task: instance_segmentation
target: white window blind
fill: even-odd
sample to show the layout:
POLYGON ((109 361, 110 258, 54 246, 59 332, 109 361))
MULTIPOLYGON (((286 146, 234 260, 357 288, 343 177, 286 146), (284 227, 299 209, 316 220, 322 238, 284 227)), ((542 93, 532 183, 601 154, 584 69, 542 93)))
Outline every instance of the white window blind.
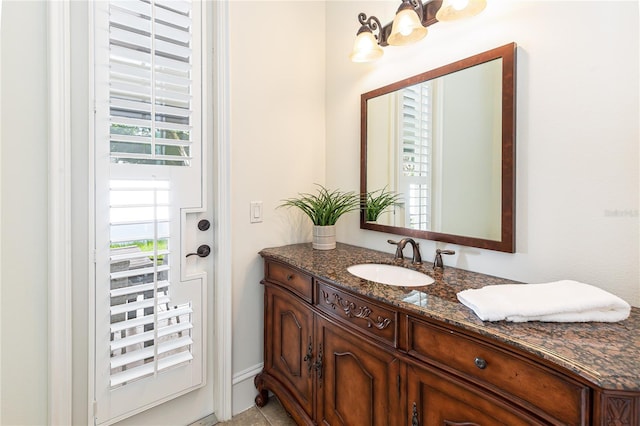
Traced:
POLYGON ((190 2, 181 0, 153 1, 112 0, 109 7, 110 153, 112 162, 125 163, 189 166, 191 158, 192 132, 192 52, 190 2))
POLYGON ((401 139, 401 158, 402 175, 400 181, 403 193, 407 194, 405 210, 407 215, 407 221, 410 228, 425 230, 430 229, 431 223, 431 204, 432 140, 433 131, 432 126, 432 83, 427 82, 403 89, 401 102, 402 118, 400 125, 401 139))
POLYGON ((189 361, 193 358, 191 352, 192 310, 190 304, 171 305, 171 284, 169 280, 170 265, 169 210, 170 186, 168 181, 156 180, 110 180, 110 353, 110 384, 112 388, 189 361))

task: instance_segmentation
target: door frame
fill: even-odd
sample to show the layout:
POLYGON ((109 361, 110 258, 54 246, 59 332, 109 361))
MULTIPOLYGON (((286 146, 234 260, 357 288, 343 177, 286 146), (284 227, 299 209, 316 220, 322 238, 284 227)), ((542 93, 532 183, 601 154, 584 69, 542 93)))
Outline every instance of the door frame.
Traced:
POLYGON ((72 424, 72 334, 71 245, 70 138, 71 134, 70 99, 70 16, 69 0, 47 3, 48 35, 48 97, 49 111, 48 132, 49 136, 48 147, 49 166, 48 185, 48 341, 48 420, 51 425, 72 424))
MULTIPOLYGON (((49 106, 48 129, 49 184, 48 217, 48 367, 48 424, 53 425, 72 425, 73 388, 72 383, 72 295, 71 168, 71 127, 70 0, 47 3, 48 25, 49 106)), ((231 418, 232 369, 231 334, 231 287, 230 182, 229 103, 228 7, 227 2, 206 3, 214 9, 206 11, 215 20, 214 44, 215 58, 207 57, 214 67, 213 103, 207 115, 214 121, 215 179, 214 226, 218 249, 214 251, 214 333, 218 350, 211 359, 215 373, 214 406, 218 408, 217 417, 222 420, 231 418)), ((87 419, 93 418, 91 399, 87 408, 87 419)), ((88 391, 92 394, 93 380, 89 378, 88 391)))

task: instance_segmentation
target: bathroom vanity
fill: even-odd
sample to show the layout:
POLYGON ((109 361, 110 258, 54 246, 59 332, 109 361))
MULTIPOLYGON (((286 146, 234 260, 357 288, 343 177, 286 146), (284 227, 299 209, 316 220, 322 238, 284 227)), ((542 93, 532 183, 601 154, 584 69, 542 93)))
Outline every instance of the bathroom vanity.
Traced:
POLYGON ((448 267, 434 271, 429 262, 417 267, 406 260, 394 260, 392 254, 341 244, 334 250, 313 250, 310 243, 261 250, 265 266, 264 287, 264 370, 254 379, 258 392, 255 403, 260 407, 268 402, 268 391, 273 392, 298 424, 356 425, 510 425, 640 425, 640 310, 634 307, 628 320, 616 323, 529 323, 483 322, 469 309, 457 301, 456 293, 464 289, 514 281, 448 267), (436 279, 432 285, 415 288, 394 287, 360 279, 347 272, 347 267, 360 263, 388 263, 419 269, 436 279))

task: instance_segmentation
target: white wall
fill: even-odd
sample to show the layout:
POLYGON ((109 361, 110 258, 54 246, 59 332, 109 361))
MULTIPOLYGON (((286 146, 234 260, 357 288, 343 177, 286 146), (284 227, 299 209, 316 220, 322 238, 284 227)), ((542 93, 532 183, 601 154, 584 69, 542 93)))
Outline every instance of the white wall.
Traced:
POLYGON ((252 377, 260 371, 263 355, 263 287, 259 284, 264 272, 258 252, 263 248, 310 240, 310 222, 284 209, 276 209, 282 199, 294 196, 299 192, 314 191, 313 183, 324 184, 325 178, 325 97, 324 1, 257 1, 253 2, 233 1, 230 5, 230 90, 231 116, 232 248, 232 283, 217 283, 233 286, 233 365, 234 381, 233 412, 238 412, 252 405, 256 393, 252 377), (263 223, 249 224, 249 206, 251 201, 263 201, 263 223))
MULTIPOLYGON (((625 299, 635 306, 640 306, 639 234, 638 200, 639 196, 639 69, 638 2, 542 1, 505 1, 493 0, 481 15, 456 23, 439 23, 431 27, 426 38, 411 46, 385 48, 385 56, 374 64, 352 64, 347 58, 358 28, 357 15, 361 11, 379 16, 383 24, 391 20, 397 1, 372 2, 344 1, 327 3, 327 97, 327 184, 356 189, 358 184, 359 138, 359 94, 383 85, 513 41, 518 44, 517 123, 516 254, 507 254, 428 241, 421 241, 423 259, 431 259, 436 247, 456 249, 457 255, 445 258, 445 264, 528 282, 541 282, 567 278, 579 280, 599 286, 625 299)), ((347 217, 338 223, 338 240, 391 252, 386 242, 388 235, 358 229, 358 217, 347 217)))
POLYGON ((0 170, 2 217, 0 241, 2 257, 0 306, 2 351, 0 370, 0 382, 2 398, 0 402, 0 425, 47 424, 47 315, 47 113, 46 8, 44 2, 28 2, 2 1, 1 48, 2 57, 1 88, 2 152, 0 170))

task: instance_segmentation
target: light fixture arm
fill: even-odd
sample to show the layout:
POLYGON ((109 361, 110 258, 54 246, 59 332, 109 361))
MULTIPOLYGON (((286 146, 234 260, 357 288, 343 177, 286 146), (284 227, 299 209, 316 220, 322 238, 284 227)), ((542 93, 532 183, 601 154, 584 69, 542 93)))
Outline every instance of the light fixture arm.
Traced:
POLYGON ((358 35, 364 31, 368 31, 372 33, 379 43, 381 39, 381 32, 382 26, 378 18, 374 16, 367 17, 365 13, 360 13, 358 16, 358 21, 360 22, 361 26, 357 33, 358 35), (378 35, 375 34, 376 30, 378 33, 378 35))
POLYGON ((403 2, 399 8, 398 11, 406 9, 413 9, 417 14, 421 21, 422 25, 426 27, 426 23, 424 10, 424 6, 420 0, 403 0, 403 2))

